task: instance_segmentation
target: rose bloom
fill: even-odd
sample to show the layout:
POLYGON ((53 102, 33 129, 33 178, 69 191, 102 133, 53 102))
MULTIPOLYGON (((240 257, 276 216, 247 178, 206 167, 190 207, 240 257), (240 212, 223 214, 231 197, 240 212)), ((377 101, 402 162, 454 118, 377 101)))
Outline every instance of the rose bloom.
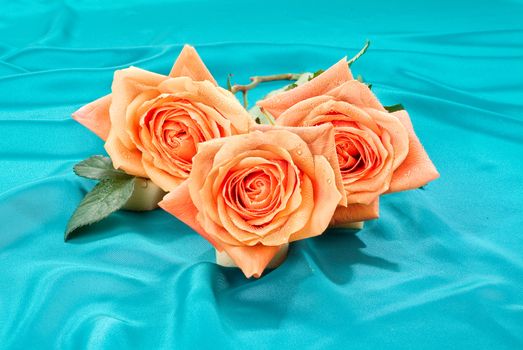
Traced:
POLYGON ((190 226, 213 244, 217 250, 226 252, 247 277, 259 277, 281 246, 293 241, 319 235, 326 229, 338 204, 345 204, 342 185, 335 153, 334 132, 331 124, 313 127, 289 128, 258 126, 251 133, 212 140, 199 144, 197 153, 193 160, 193 169, 187 181, 166 196, 158 205, 190 226))
POLYGON ((275 117, 277 125, 294 126, 309 126, 332 124, 335 129, 336 150, 344 188, 349 205, 338 207, 332 220, 332 225, 341 225, 352 222, 372 219, 378 217, 379 209, 378 202, 380 194, 418 188, 440 176, 415 134, 409 117, 406 111, 388 112, 365 84, 353 79, 346 60, 343 59, 329 69, 310 81, 293 89, 258 102, 261 108, 275 117))
POLYGON ((252 120, 246 111, 231 93, 217 86, 215 81, 193 48, 189 46, 185 46, 173 67, 169 77, 132 67, 115 72, 112 88, 112 94, 95 101, 74 113, 73 117, 106 141, 105 148, 111 158, 115 168, 119 168, 132 175, 149 178, 166 192, 175 188, 188 177, 192 167, 192 159, 196 152, 198 143, 214 139, 248 132, 252 120))

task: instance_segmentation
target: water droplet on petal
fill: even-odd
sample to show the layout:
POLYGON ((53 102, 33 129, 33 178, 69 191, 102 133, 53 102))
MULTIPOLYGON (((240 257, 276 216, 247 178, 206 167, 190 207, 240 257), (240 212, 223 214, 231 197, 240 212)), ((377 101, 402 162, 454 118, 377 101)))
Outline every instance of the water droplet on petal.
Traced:
POLYGON ((329 178, 328 180, 327 178, 327 183, 330 184, 331 184, 332 180, 329 178))

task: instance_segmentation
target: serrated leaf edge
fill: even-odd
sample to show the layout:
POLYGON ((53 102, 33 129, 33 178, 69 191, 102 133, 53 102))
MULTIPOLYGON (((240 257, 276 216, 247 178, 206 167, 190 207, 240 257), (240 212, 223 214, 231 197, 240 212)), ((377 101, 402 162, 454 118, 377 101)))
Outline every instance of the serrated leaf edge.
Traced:
POLYGON ((115 169, 110 158, 100 155, 95 155, 81 161, 73 166, 73 172, 78 176, 82 177, 96 180, 100 180, 108 178, 129 178, 134 177, 119 169, 115 169), (100 172, 104 172, 104 166, 106 166, 105 172, 105 176, 91 176, 82 172, 78 170, 84 167, 87 168, 91 167, 100 171, 100 172), (93 167, 88 165, 88 162, 93 161, 99 161, 102 163, 100 167, 93 167))
MULTIPOLYGON (((120 204, 115 208, 109 212, 105 215, 95 220, 89 220, 80 224, 71 225, 74 218, 80 207, 86 203, 86 199, 88 199, 89 195, 93 193, 99 186, 103 186, 109 182, 120 179, 105 179, 101 181, 90 191, 86 194, 73 213, 70 218, 67 225, 66 230, 64 234, 64 241, 67 241, 72 233, 76 230, 81 227, 87 226, 100 221, 104 219, 116 211, 122 208, 132 195, 134 189, 136 177, 131 177, 127 180, 132 182, 131 189, 127 195, 123 197, 120 204)), ((99 201, 102 202, 109 196, 114 193, 114 191, 110 191, 99 201)))

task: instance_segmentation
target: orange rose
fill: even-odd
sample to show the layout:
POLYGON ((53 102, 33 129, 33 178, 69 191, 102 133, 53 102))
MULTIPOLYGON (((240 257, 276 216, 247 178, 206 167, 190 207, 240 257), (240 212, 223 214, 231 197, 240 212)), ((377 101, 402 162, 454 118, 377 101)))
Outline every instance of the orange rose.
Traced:
POLYGON ((133 67, 115 72, 111 95, 102 98, 82 108, 73 115, 75 119, 89 128, 106 141, 105 148, 112 160, 115 168, 121 168, 129 174, 149 178, 156 184, 166 191, 174 189, 189 176, 192 166, 192 157, 195 155, 198 143, 213 139, 247 132, 252 122, 250 116, 231 93, 217 86, 215 81, 193 48, 185 45, 171 72, 170 77, 153 73, 133 67))
POLYGON ((291 90, 258 102, 258 105, 275 117, 278 125, 295 126, 308 126, 321 125, 326 123, 334 125, 338 161, 348 202, 348 207, 339 206, 332 220, 333 225, 356 221, 366 220, 378 217, 378 200, 380 194, 417 188, 438 177, 438 173, 415 134, 406 110, 390 113, 385 109, 366 85, 353 79, 345 59, 342 60, 317 77, 306 83, 291 90))
POLYGON ((333 128, 329 125, 304 128, 275 128, 259 126, 252 133, 217 139, 199 144, 198 151, 193 160, 193 169, 188 180, 166 196, 159 205, 205 237, 220 251, 225 251, 242 270, 247 277, 261 275, 265 267, 283 244, 321 234, 327 227, 338 204, 343 203, 342 186, 336 159, 333 128))

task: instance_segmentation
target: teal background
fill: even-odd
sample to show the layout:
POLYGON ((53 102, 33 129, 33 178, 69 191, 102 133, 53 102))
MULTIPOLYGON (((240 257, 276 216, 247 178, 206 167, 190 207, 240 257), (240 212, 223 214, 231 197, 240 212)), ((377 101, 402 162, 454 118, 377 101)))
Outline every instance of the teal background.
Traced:
MULTIPOLYGON (((0 1, 0 275, 0 349, 108 349, 205 348, 418 349, 523 349, 523 2, 516 0, 486 1, 277 1, 153 1, 0 1), (215 265, 211 246, 187 227, 161 210, 145 213, 119 212, 64 245, 63 231, 70 214, 93 183, 74 176, 70 167, 87 156, 103 153, 102 141, 71 119, 70 114, 82 105, 109 92, 113 70, 133 65, 166 74, 184 43, 194 44, 218 81, 223 84, 229 72, 238 83, 255 74, 318 70, 356 52, 368 37, 372 42, 370 51, 352 67, 356 74, 362 74, 384 104, 403 103, 410 112, 416 131, 442 175, 424 189, 384 196, 379 220, 368 223, 360 233, 340 230, 294 244, 284 265, 258 280, 246 280, 240 271, 215 265)), ((251 96, 251 101, 279 85, 269 83, 251 96)))

